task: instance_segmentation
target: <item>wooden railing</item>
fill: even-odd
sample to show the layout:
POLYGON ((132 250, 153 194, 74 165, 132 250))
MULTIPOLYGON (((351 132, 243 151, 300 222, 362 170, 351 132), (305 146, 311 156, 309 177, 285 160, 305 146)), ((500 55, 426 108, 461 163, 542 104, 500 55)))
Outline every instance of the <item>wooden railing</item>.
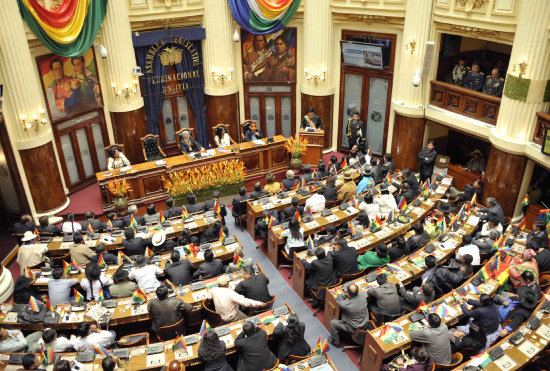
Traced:
POLYGON ((533 136, 533 142, 538 143, 536 144, 542 145, 544 137, 545 132, 545 128, 550 127, 550 114, 548 113, 541 112, 537 112, 537 121, 535 129, 533 136))
POLYGON ((500 106, 501 98, 485 94, 469 89, 464 88, 440 81, 431 80, 430 104, 432 105, 494 125, 496 125, 499 110, 500 106))

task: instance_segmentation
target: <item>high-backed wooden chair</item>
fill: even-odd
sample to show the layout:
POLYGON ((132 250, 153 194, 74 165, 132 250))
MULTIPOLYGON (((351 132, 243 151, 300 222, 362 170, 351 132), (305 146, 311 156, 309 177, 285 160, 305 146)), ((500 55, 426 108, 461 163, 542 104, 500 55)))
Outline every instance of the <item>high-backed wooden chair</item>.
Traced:
POLYGON ((273 295, 271 300, 265 303, 265 305, 261 307, 255 308, 249 308, 247 315, 250 317, 251 317, 258 314, 272 309, 274 302, 276 298, 276 295, 273 295))
POLYGON ((342 279, 339 279, 337 283, 335 285, 329 286, 321 286, 315 291, 312 290, 312 293, 315 299, 319 300, 320 306, 316 308, 312 314, 314 316, 316 316, 318 312, 324 309, 325 305, 324 305, 326 297, 326 290, 329 290, 334 288, 342 284, 342 279))
POLYGON ((166 157, 166 155, 160 147, 159 142, 159 135, 148 134, 141 138, 142 148, 144 157, 146 161, 155 161, 160 160, 166 157))
POLYGON ((163 326, 159 327, 159 330, 157 334, 158 341, 166 341, 175 338, 180 335, 185 335, 185 318, 183 318, 175 324, 168 326, 163 326))
POLYGON ((124 153, 124 144, 120 144, 114 143, 108 146, 104 147, 106 156, 106 158, 109 158, 109 151, 111 148, 115 148, 118 149, 119 152, 124 153))
POLYGON ((284 363, 287 365, 288 365, 299 362, 308 358, 312 356, 313 354, 313 352, 310 347, 310 353, 305 356, 288 355, 284 363))
POLYGON ((365 268, 362 268, 360 271, 354 274, 343 274, 341 277, 341 279, 343 283, 354 280, 366 274, 366 272, 365 268))
POLYGON ((271 371, 279 369, 278 367, 280 362, 277 358, 276 362, 272 368, 265 370, 266 371, 271 371))
POLYGON ((241 137, 241 141, 243 142, 245 141, 245 137, 246 131, 250 130, 248 129, 249 125, 253 123, 256 124, 256 121, 254 120, 248 119, 240 123, 239 128, 240 126, 241 137))
POLYGON ((149 333, 145 332, 141 332, 143 333, 139 333, 122 336, 117 342, 118 345, 126 348, 136 346, 145 345, 149 345, 149 333))
POLYGON ((186 326, 188 330, 192 333, 198 332, 203 320, 203 308, 204 307, 200 306, 195 308, 191 311, 185 313, 184 315, 186 322, 186 326))
POLYGON ((451 359, 451 364, 447 365, 443 365, 441 364, 435 363, 435 370, 447 370, 454 369, 463 362, 463 355, 459 352, 456 353, 452 354, 451 359))
MULTIPOLYGON (((216 145, 215 141, 214 139, 216 135, 216 130, 220 127, 226 127, 228 130, 228 125, 223 123, 221 123, 213 127, 212 128, 212 143, 215 147, 216 145)), ((237 142, 235 142, 229 133, 229 129, 228 132, 228 133, 231 144, 237 144, 237 142)))
POLYGON ((216 327, 221 325, 225 322, 224 321, 221 317, 221 315, 216 312, 215 311, 213 303, 214 302, 210 299, 205 299, 202 303, 204 310, 205 317, 208 322, 212 327, 216 327))
POLYGON ((184 152, 182 151, 180 143, 183 138, 183 133, 184 131, 188 131, 189 132, 191 137, 195 139, 196 139, 195 133, 195 129, 193 128, 181 128, 181 129, 175 132, 178 144, 178 148, 180 152, 180 154, 184 154, 184 152))

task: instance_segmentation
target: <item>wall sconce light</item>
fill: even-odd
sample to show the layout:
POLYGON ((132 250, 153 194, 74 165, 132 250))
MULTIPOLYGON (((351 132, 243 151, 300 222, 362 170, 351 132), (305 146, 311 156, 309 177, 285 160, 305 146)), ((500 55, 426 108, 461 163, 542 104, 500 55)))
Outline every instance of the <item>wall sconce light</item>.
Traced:
POLYGON ((414 87, 418 87, 420 85, 421 81, 420 71, 418 70, 416 70, 412 80, 412 83, 414 87))
POLYGON ((234 33, 232 37, 234 42, 236 42, 236 43, 240 41, 240 36, 239 29, 235 29, 234 33))
POLYGON ((518 65, 514 64, 513 66, 513 70, 514 72, 516 71, 516 67, 519 67, 519 75, 517 75, 521 78, 524 78, 525 76, 526 71, 527 67, 527 64, 525 60, 522 60, 518 65))
POLYGON ((405 50, 410 51, 411 56, 412 55, 415 54, 416 46, 416 41, 414 38, 407 43, 405 45, 405 50))
POLYGON ((321 75, 318 71, 314 71, 313 74, 310 74, 308 69, 304 68, 305 75, 307 80, 311 80, 313 79, 314 84, 318 86, 319 81, 324 81, 326 78, 327 67, 323 67, 321 73, 321 75))
POLYGON ((32 119, 27 120, 26 115, 22 114, 21 113, 20 117, 24 130, 26 131, 34 127, 35 131, 39 131, 41 125, 46 125, 47 121, 45 117, 45 111, 42 107, 39 110, 39 115, 35 114, 32 115, 32 119))
POLYGON ((131 93, 136 94, 137 92, 138 81, 136 78, 133 82, 134 85, 132 90, 129 84, 125 84, 123 89, 119 88, 118 90, 115 83, 111 83, 111 86, 116 97, 117 96, 123 95, 126 99, 128 99, 131 93))
POLYGON ((225 71, 221 70, 217 73, 215 68, 212 68, 211 73, 212 79, 215 81, 221 81, 222 85, 225 83, 225 80, 229 81, 233 80, 232 79, 233 68, 229 68, 229 72, 227 74, 225 71))

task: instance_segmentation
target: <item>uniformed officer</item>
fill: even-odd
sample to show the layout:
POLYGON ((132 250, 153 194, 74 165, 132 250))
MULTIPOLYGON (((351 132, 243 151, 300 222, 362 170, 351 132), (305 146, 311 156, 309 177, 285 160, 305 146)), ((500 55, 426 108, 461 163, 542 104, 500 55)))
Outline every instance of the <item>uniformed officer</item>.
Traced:
POLYGON ((458 64, 456 64, 453 68, 451 72, 450 80, 449 82, 455 85, 459 86, 463 86, 464 84, 464 78, 466 74, 466 73, 470 71, 470 69, 466 66, 464 57, 460 57, 458 64))
POLYGON ((481 73, 479 64, 475 63, 472 66, 472 70, 467 72, 464 81, 464 87, 470 89, 482 92, 485 81, 485 76, 482 71, 481 73))
POLYGON ((346 134, 348 141, 349 146, 350 150, 354 145, 360 145, 362 139, 366 134, 366 132, 363 121, 359 119, 359 114, 356 110, 352 116, 353 117, 348 119, 346 134))
POLYGON ((500 73, 498 68, 493 68, 491 72, 491 77, 487 78, 485 84, 483 88, 483 93, 491 95, 498 97, 502 97, 504 83, 504 79, 500 77, 500 73))

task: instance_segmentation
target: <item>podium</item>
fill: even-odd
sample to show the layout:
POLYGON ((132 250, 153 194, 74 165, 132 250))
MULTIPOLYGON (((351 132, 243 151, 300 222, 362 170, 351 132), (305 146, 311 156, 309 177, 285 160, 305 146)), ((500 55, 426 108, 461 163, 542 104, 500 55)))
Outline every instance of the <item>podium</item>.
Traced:
POLYGON ((322 154, 324 145, 324 130, 313 131, 309 131, 301 129, 299 132, 300 137, 307 138, 308 142, 307 149, 302 158, 302 164, 318 165, 318 160, 322 158, 322 154))

